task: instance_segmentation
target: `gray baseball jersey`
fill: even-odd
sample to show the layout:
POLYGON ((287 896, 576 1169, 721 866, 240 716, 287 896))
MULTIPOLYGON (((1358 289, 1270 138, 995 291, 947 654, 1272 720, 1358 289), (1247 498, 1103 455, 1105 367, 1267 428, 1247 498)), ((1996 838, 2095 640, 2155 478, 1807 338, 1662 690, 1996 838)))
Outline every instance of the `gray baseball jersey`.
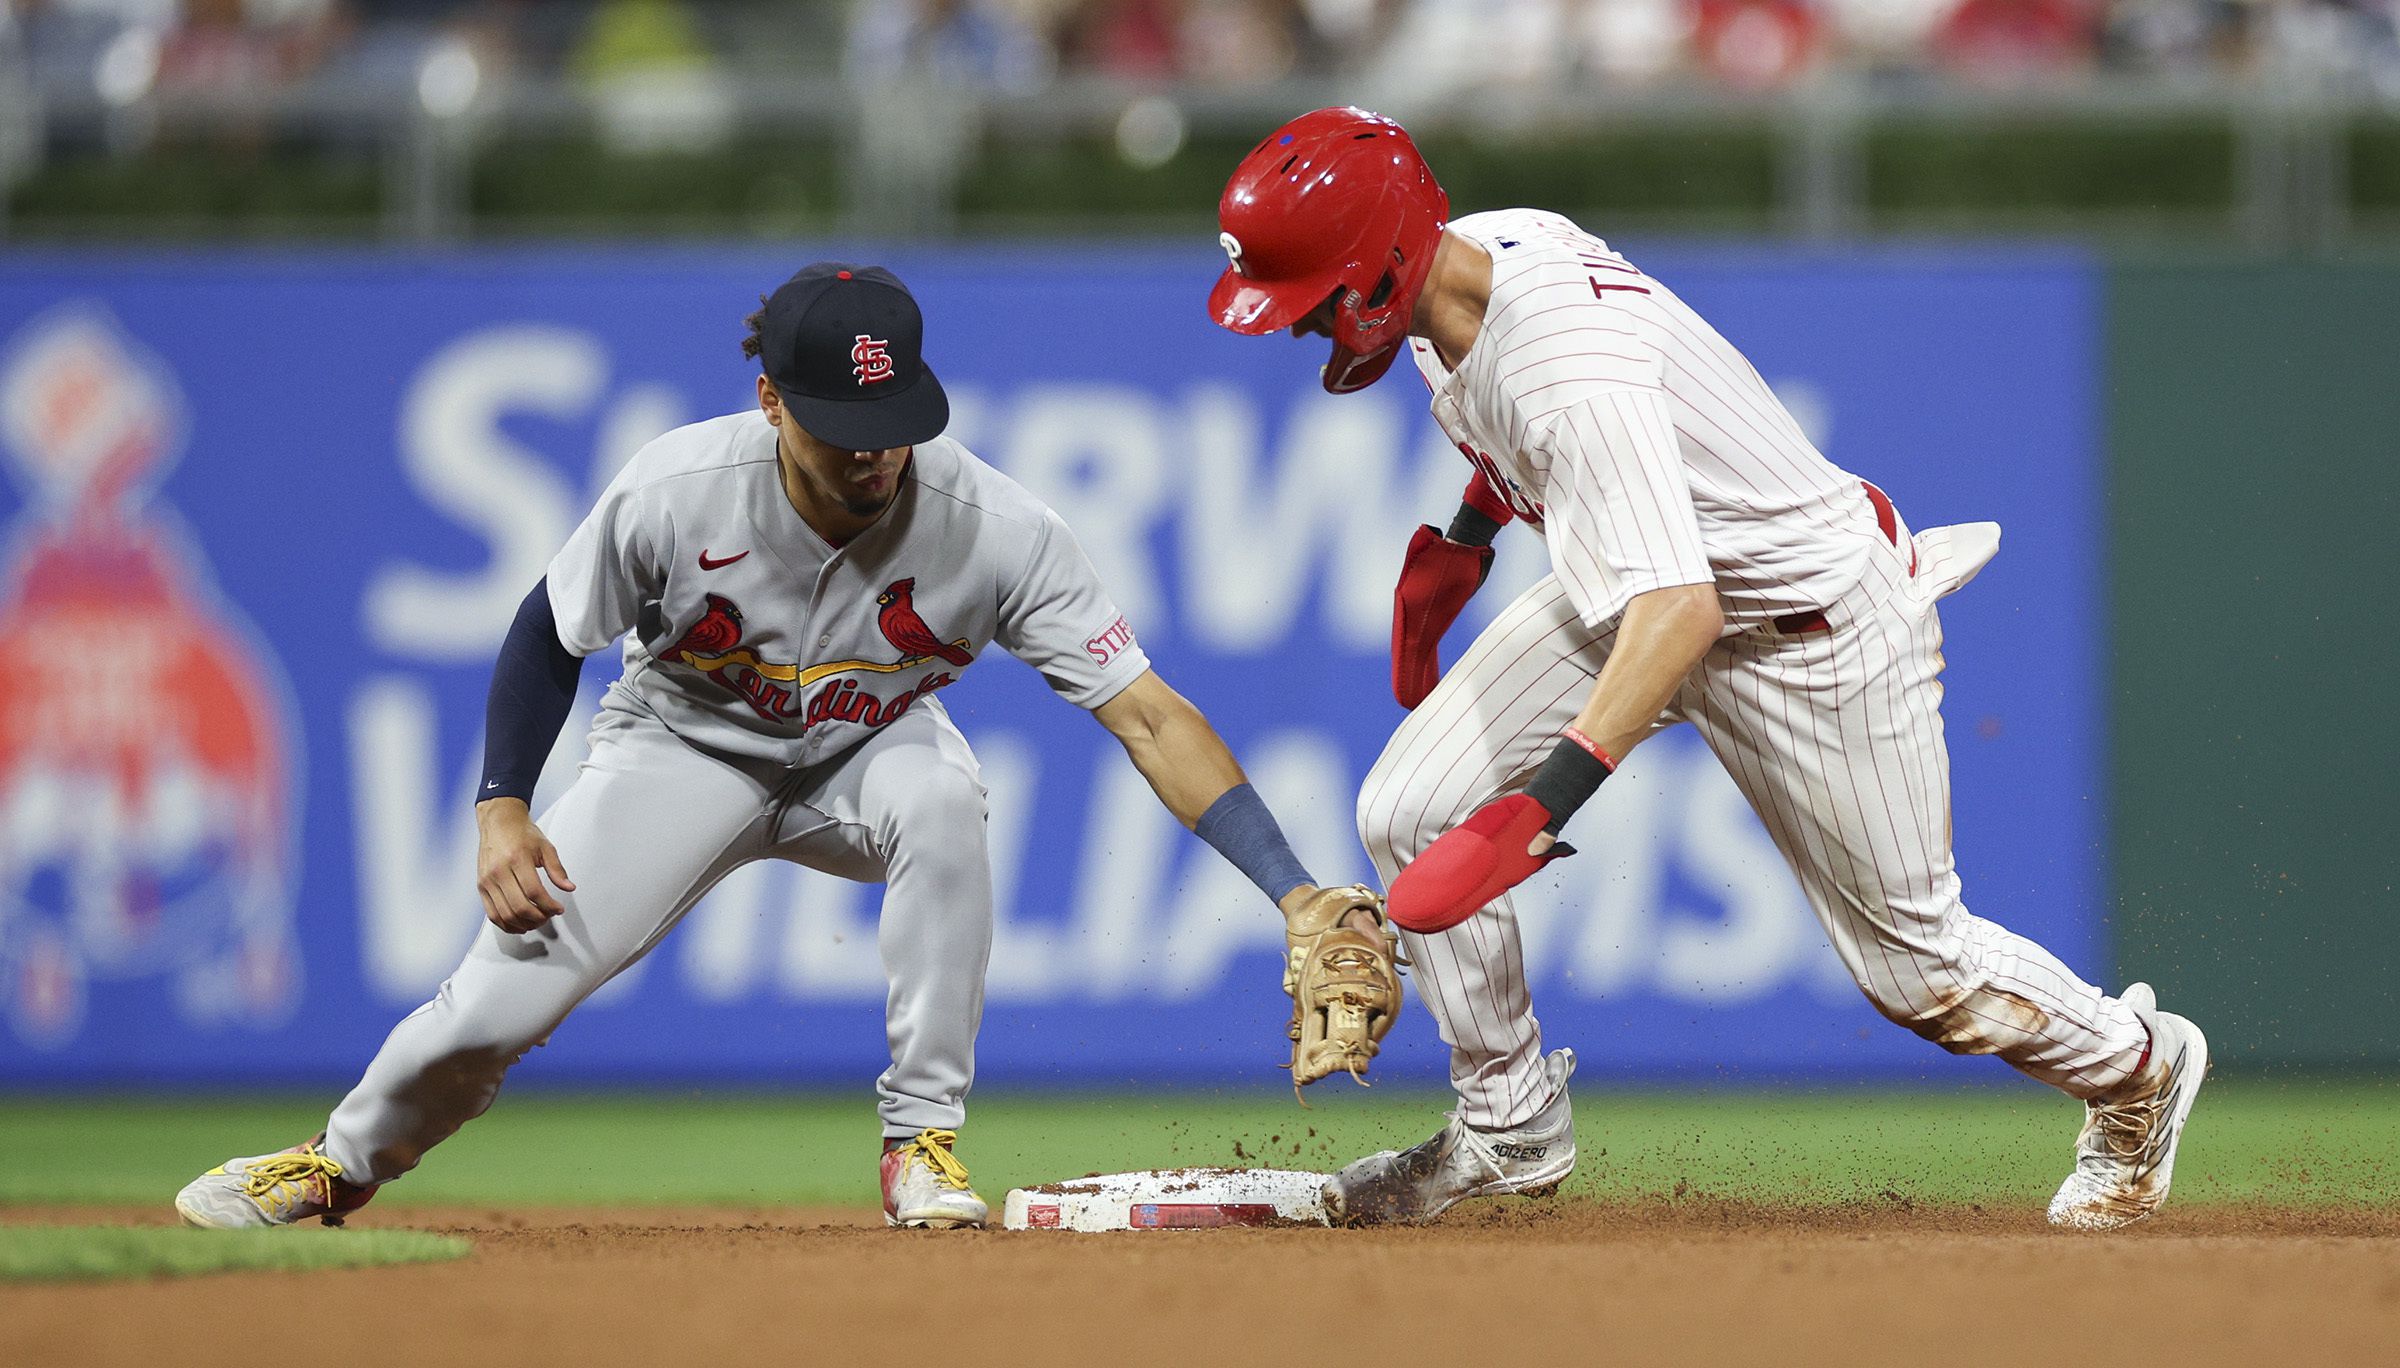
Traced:
POLYGON ((798 767, 843 754, 949 683, 992 641, 1033 666, 1063 698, 1090 709, 1106 702, 1148 669, 1148 660, 1064 522, 1030 493, 945 436, 916 446, 909 479, 882 520, 842 547, 831 546, 800 519, 781 486, 774 428, 755 409, 679 428, 641 449, 548 567, 549 591, 562 643, 585 656, 625 634, 623 686, 682 739, 716 751, 798 767))
POLYGON ((962 1124, 991 941, 993 900, 983 790, 973 753, 934 698, 993 640, 1037 668, 1069 702, 1098 708, 1149 668, 1145 656, 1062 521, 1026 491, 946 438, 916 445, 909 478, 879 522, 840 548, 826 543, 794 510, 781 486, 774 429, 755 410, 677 429, 640 450, 550 565, 547 582, 562 644, 587 656, 624 634, 624 674, 601 711, 578 779, 539 820, 577 887, 555 892, 566 911, 531 934, 485 928, 436 998, 400 1023, 328 1123, 326 1145, 354 1182, 388 1181, 490 1104, 508 1068, 599 986, 654 947, 719 878, 753 860, 780 859, 885 887, 877 938, 890 983, 886 1009, 893 1064, 877 1082, 884 1133, 895 1138, 962 1124))

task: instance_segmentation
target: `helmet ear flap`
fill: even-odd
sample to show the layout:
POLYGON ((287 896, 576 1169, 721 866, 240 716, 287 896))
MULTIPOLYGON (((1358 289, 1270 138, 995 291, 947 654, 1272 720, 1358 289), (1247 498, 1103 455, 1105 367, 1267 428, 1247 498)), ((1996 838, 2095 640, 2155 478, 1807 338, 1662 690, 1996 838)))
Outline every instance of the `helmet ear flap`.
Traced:
MULTIPOLYGON (((1388 303, 1397 287, 1398 279, 1396 270, 1387 269, 1380 278, 1374 289, 1361 308, 1369 312, 1378 311, 1388 303)), ((1399 254, 1395 251, 1395 258, 1399 254)))
POLYGON ((1393 254, 1394 263, 1378 277, 1370 292, 1363 295, 1353 288, 1338 289, 1334 299, 1335 337, 1346 350, 1355 356, 1368 356, 1393 344, 1396 340, 1382 336, 1397 324, 1404 327, 1406 322, 1383 316, 1392 306, 1402 283, 1399 252, 1393 254))
POLYGON ((1389 369, 1401 348, 1397 342, 1367 353, 1355 352, 1337 339, 1327 364, 1321 372, 1322 387, 1329 393, 1340 394, 1354 392, 1374 383, 1389 369))

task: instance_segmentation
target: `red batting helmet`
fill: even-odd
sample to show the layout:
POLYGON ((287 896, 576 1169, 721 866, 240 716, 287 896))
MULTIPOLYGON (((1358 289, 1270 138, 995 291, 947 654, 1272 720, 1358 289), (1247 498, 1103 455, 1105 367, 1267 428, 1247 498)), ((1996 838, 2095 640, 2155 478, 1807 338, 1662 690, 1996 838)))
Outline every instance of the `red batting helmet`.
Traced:
POLYGON ((1221 327, 1257 336, 1289 327, 1330 299, 1334 306, 1334 349, 1322 379, 1327 391, 1345 393, 1370 385, 1387 370, 1406 334, 1416 297, 1424 284, 1448 211, 1448 200, 1404 129, 1389 119, 1352 107, 1319 109, 1285 124, 1250 153, 1230 178, 1219 204, 1220 242, 1232 262, 1211 293, 1210 310, 1221 327))

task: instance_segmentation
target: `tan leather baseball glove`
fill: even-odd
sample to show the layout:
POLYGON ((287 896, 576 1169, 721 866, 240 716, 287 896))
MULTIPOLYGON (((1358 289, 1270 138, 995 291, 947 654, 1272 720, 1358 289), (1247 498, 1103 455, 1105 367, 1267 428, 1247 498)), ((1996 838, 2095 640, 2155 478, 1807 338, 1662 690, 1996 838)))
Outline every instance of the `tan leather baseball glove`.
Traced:
POLYGON ((1347 1072, 1364 1086, 1366 1069, 1398 1016, 1402 999, 1396 934, 1385 917, 1382 898, 1361 884, 1319 890, 1287 915, 1287 956, 1283 988, 1294 1000, 1291 1067, 1296 1098, 1302 1087, 1338 1072, 1347 1072), (1370 912, 1378 928, 1373 934, 1344 923, 1350 912, 1370 912))

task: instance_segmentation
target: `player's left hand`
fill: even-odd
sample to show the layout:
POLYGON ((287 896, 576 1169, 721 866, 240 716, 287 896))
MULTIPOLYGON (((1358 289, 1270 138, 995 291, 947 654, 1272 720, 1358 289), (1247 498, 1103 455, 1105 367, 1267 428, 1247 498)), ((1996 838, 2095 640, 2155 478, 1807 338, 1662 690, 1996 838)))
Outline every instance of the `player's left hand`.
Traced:
POLYGON ((1431 525, 1423 525, 1410 540, 1395 593, 1391 666, 1393 695, 1403 707, 1413 710, 1433 689, 1442 675, 1437 651, 1442 637, 1489 574, 1496 554, 1491 546, 1470 546, 1448 540, 1431 525))
POLYGON ((1396 1018, 1402 1001, 1396 939, 1384 919, 1381 898, 1363 884, 1329 889, 1300 888, 1283 900, 1288 940, 1284 987, 1294 1002, 1291 1067, 1295 1090, 1337 1072, 1347 1072, 1363 1084, 1365 1071, 1396 1018))
POLYGON ((1553 815, 1539 800, 1519 792, 1484 805, 1459 826, 1439 837, 1395 878, 1389 891, 1388 912, 1393 922, 1412 932, 1431 933, 1457 925, 1526 879, 1548 862, 1574 854, 1574 847, 1551 837, 1545 830, 1553 815))
POLYGON ((497 798, 477 805, 478 842, 478 885, 488 920, 502 931, 517 934, 534 931, 565 909, 550 887, 570 893, 575 889, 555 848, 530 817, 526 804, 516 798, 497 798))

